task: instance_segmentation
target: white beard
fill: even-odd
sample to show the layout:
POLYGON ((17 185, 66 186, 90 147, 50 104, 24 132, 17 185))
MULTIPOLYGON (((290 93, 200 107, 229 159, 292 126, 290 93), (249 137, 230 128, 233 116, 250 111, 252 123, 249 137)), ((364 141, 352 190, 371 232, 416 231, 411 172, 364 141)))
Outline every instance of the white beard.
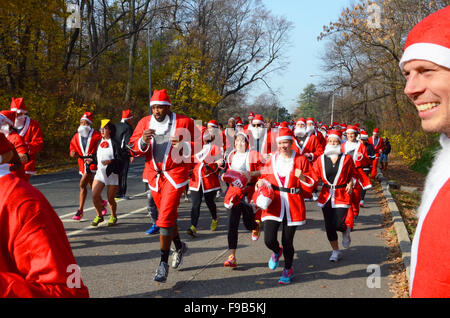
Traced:
POLYGON ((354 150, 357 150, 359 146, 359 142, 351 142, 347 141, 345 145, 345 149, 346 153, 348 153, 354 150))
POLYGON ((78 130, 78 134, 79 133, 81 137, 86 138, 88 137, 91 130, 91 127, 89 126, 79 126, 78 130))
POLYGON ((300 137, 300 138, 305 136, 307 132, 307 131, 305 127, 301 128, 300 127, 296 127, 294 131, 295 136, 300 137))
POLYGON ((24 126, 27 116, 23 116, 15 119, 14 127, 17 129, 22 129, 24 126))
POLYGON ((340 153, 341 155, 341 146, 339 145, 331 145, 327 144, 325 148, 324 153, 325 155, 330 157, 333 158, 337 157, 340 153))
POLYGON ((251 126, 250 129, 254 138, 257 139, 261 139, 264 135, 264 128, 262 127, 255 127, 251 126))
POLYGON ((280 155, 279 155, 276 162, 276 169, 280 177, 288 177, 291 172, 293 168, 294 164, 293 158, 285 158, 280 155))
POLYGON ((314 133, 315 129, 313 126, 308 126, 306 127, 306 131, 309 135, 310 134, 314 133))
POLYGON ((152 116, 150 122, 150 128, 155 130, 155 134, 158 135, 164 135, 168 132, 169 128, 169 117, 167 114, 162 122, 158 122, 155 117, 156 116, 152 116))

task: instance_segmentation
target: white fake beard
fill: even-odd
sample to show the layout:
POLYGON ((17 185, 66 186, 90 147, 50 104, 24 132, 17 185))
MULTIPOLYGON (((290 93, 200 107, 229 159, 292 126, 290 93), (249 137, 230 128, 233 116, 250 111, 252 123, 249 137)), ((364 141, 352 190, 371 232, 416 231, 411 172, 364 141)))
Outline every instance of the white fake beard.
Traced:
POLYGON ((164 135, 168 132, 169 128, 169 117, 170 116, 166 115, 163 121, 160 122, 156 120, 155 116, 152 116, 151 119, 150 124, 150 128, 155 130, 155 134, 158 135, 164 135))
POLYGON ((291 172, 293 168, 294 164, 293 158, 285 158, 280 155, 277 159, 276 166, 277 171, 280 177, 288 177, 291 172))
POLYGON ((80 126, 79 125, 78 130, 77 130, 81 137, 86 138, 88 137, 91 130, 91 127, 89 126, 80 126))
POLYGON ((254 138, 256 139, 260 139, 264 134, 264 128, 262 127, 253 127, 253 125, 250 129, 254 138))
POLYGON ((341 155, 341 146, 339 145, 331 145, 327 144, 324 151, 324 154, 329 157, 337 157, 340 153, 341 155))
POLYGON ((303 137, 306 135, 307 131, 305 127, 296 127, 294 131, 295 136, 298 137, 302 138, 303 137))
POLYGON ((347 141, 346 145, 345 146, 345 151, 348 153, 352 151, 357 149, 359 145, 359 142, 353 142, 347 141))
POLYGON ((15 119, 14 127, 17 129, 22 129, 24 127, 25 121, 27 116, 22 116, 15 119))
POLYGON ((321 131, 322 134, 325 139, 327 136, 327 132, 325 131, 321 131))
POLYGON ((313 133, 315 129, 313 126, 307 126, 306 129, 306 133, 309 134, 313 133))

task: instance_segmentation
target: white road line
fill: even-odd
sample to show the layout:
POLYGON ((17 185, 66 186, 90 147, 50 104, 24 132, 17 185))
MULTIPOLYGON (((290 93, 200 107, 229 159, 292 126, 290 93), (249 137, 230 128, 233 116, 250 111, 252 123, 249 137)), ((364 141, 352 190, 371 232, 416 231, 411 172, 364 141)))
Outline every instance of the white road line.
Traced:
MULTIPOLYGON (((67 233, 66 234, 68 237, 79 234, 87 230, 97 228, 95 227, 90 225, 86 227, 85 228, 67 233)), ((123 215, 118 215, 117 219, 122 219, 127 217, 133 214, 148 210, 147 209, 147 207, 143 208, 142 208, 135 210, 123 215)), ((107 222, 105 222, 104 225, 100 225, 103 226, 107 226, 107 222)))
POLYGON ((57 180, 43 183, 36 184, 32 184, 32 186, 36 187, 46 185, 57 183, 71 181, 77 180, 75 179, 59 179, 61 180, 57 180))
MULTIPOLYGON (((61 220, 67 217, 72 216, 75 214, 72 212, 61 216, 60 217, 61 220)), ((146 192, 143 192, 130 197, 130 199, 133 198, 146 194, 146 192)), ((91 207, 91 208, 84 209, 84 212, 91 211, 91 210, 95 210, 95 207, 91 207)), ((118 203, 123 201, 127 201, 129 200, 120 199, 116 201, 118 203)), ((66 222, 64 219, 63 222, 66 222)), ((67 221, 71 221, 73 220, 69 220, 67 221)))

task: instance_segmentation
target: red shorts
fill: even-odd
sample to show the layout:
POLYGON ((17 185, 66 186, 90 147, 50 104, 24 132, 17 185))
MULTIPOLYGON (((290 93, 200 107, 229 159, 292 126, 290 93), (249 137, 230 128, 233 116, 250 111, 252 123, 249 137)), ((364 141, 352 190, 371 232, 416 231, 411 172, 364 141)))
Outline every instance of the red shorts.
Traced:
POLYGON ((156 205, 158 209, 158 218, 156 224, 158 227, 165 228, 169 228, 175 226, 178 216, 178 208, 182 194, 184 193, 185 188, 184 186, 178 189, 177 189, 162 175, 160 176, 158 186, 159 192, 152 191, 152 196, 156 205))

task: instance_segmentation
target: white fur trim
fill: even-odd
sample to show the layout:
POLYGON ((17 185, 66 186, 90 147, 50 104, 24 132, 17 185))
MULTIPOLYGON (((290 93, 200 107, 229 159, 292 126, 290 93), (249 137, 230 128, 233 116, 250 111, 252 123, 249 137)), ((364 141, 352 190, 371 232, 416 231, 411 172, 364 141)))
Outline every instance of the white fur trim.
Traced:
POLYGON ((171 106, 171 103, 167 101, 152 101, 151 103, 150 101, 150 106, 156 105, 171 106))
POLYGON ((268 209, 268 208, 272 202, 272 199, 266 197, 262 195, 257 196, 256 205, 260 208, 264 210, 268 209))
POLYGON ((405 51, 401 59, 399 64, 401 69, 403 70, 404 64, 412 60, 426 60, 445 67, 450 69, 450 48, 435 44, 431 43, 416 43, 409 46, 405 51))

